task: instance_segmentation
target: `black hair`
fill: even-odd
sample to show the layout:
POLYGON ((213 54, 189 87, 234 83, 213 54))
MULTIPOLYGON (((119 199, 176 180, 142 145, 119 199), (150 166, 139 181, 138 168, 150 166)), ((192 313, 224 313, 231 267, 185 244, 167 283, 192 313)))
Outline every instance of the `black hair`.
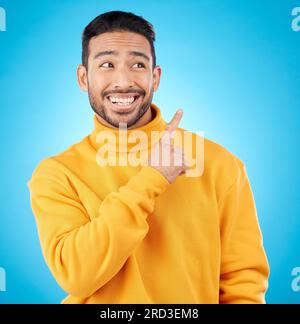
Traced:
POLYGON ((86 68, 88 67, 89 45, 90 39, 106 32, 123 31, 127 31, 136 33, 146 37, 150 44, 151 48, 151 52, 153 60, 153 69, 156 65, 156 58, 154 45, 155 37, 155 32, 152 24, 146 20, 142 17, 129 12, 117 11, 111 11, 102 14, 98 16, 92 21, 87 25, 83 32, 82 37, 82 63, 86 68))

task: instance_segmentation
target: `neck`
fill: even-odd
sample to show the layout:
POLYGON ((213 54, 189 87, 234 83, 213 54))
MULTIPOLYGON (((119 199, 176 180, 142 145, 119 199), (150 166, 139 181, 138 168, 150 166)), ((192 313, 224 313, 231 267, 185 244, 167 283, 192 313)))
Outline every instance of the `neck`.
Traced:
MULTIPOLYGON (((149 107, 145 114, 134 124, 127 129, 132 129, 136 128, 141 127, 151 122, 153 118, 152 114, 152 110, 151 107, 149 107)), ((118 128, 114 126, 107 122, 107 121, 97 114, 96 113, 97 118, 101 124, 111 128, 117 129, 118 128)))

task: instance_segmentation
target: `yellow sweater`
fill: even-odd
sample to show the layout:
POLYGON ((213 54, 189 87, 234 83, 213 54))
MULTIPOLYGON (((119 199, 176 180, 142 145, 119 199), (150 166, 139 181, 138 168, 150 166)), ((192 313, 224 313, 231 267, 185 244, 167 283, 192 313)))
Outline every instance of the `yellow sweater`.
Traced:
MULTIPOLYGON (((36 220, 44 258, 58 283, 69 295, 61 303, 264 303, 269 269, 264 251, 253 198, 244 165, 239 159, 220 146, 204 138, 204 173, 197 177, 180 176, 171 184, 154 168, 147 166, 99 166, 96 161, 96 153, 101 145, 97 140, 97 133, 106 130, 118 132, 99 123, 94 116, 95 127, 90 135, 57 156, 45 159, 36 168, 29 183, 32 207, 36 220)), ((148 124, 138 129, 147 132, 164 130, 166 126, 158 107, 151 105, 155 118, 148 124)))

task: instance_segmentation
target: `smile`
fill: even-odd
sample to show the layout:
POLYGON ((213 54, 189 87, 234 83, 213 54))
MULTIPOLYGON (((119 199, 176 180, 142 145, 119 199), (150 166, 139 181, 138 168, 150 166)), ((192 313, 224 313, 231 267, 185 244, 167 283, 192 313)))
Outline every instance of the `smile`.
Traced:
POLYGON ((132 104, 138 97, 139 96, 134 96, 125 98, 121 98, 112 96, 109 96, 109 99, 111 103, 116 104, 122 106, 128 106, 132 104))
POLYGON ((136 102, 138 102, 139 98, 141 98, 143 97, 138 94, 124 94, 120 95, 114 94, 116 95, 113 95, 106 97, 114 109, 115 108, 116 108, 117 112, 128 112, 132 110, 133 110, 134 107, 136 102))

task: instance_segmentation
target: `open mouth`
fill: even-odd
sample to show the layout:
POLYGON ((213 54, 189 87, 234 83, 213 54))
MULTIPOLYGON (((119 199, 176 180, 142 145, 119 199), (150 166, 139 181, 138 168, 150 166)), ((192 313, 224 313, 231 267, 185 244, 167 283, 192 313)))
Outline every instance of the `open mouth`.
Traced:
POLYGON ((115 111, 120 112, 127 112, 133 110, 134 107, 136 102, 138 102, 141 97, 140 95, 136 94, 133 95, 129 94, 125 96, 123 94, 122 97, 117 95, 111 95, 106 97, 106 98, 110 103, 115 111))

